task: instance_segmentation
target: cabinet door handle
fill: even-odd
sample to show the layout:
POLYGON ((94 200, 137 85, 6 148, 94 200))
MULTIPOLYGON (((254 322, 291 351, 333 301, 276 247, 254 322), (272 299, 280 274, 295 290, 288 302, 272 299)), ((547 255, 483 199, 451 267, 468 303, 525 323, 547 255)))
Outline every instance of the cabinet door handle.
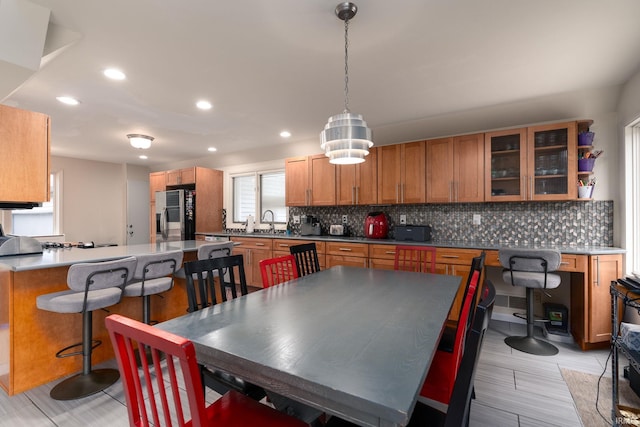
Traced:
POLYGON ((599 275, 600 271, 599 266, 599 257, 595 256, 596 275, 596 277, 595 286, 599 287, 600 279, 599 275))
POLYGON ((356 186, 355 189, 355 193, 356 195, 355 200, 355 204, 358 205, 359 203, 359 186, 356 186))
POLYGON ((280 247, 288 247, 291 245, 285 244, 280 243, 279 246, 280 247))
POLYGON ((256 246, 265 246, 265 243, 255 243, 256 246))
POLYGON ((523 175, 521 178, 521 198, 522 200, 526 200, 526 181, 527 177, 523 175))
POLYGON ((404 203, 405 201, 405 183, 402 183, 401 186, 401 203, 404 203))
POLYGON ((385 254, 390 254, 395 255, 396 252, 394 251, 385 251, 385 254))
POLYGON ((559 263, 562 265, 569 265, 569 262, 563 261, 559 263))
POLYGON ((533 200, 534 198, 534 176, 531 176, 529 177, 530 181, 530 195, 529 200, 533 200))
POLYGON ((442 258, 449 258, 456 259, 461 258, 457 255, 442 255, 442 258))
POLYGON ((399 188, 400 184, 396 184, 396 203, 399 203, 399 188))
POLYGON ((340 247, 339 250, 340 251, 347 251, 351 252, 353 250, 350 248, 344 248, 340 247))
POLYGON ((452 200, 453 187, 453 183, 454 182, 450 181, 449 190, 449 202, 453 201, 452 200))
POLYGON ((357 203, 355 203, 356 198, 355 194, 356 188, 355 186, 352 186, 352 205, 357 203))

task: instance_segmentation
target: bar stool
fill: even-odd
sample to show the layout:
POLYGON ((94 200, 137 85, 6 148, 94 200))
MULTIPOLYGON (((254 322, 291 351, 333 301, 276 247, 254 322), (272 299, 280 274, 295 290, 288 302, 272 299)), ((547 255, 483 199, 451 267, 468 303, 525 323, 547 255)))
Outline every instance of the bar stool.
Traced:
POLYGON ((137 265, 131 282, 125 286, 123 296, 128 297, 142 297, 142 318, 144 323, 151 324, 150 311, 150 296, 156 294, 170 290, 174 285, 173 275, 182 264, 183 254, 183 250, 176 250, 167 252, 136 255, 137 265))
MULTIPOLYGON (((224 241, 222 242, 217 242, 207 243, 202 245, 198 247, 197 254, 197 260, 211 259, 215 258, 220 257, 230 256, 234 247, 234 243, 230 241, 224 241)), ((184 268, 180 268, 175 272, 174 277, 182 279, 186 279, 184 268)))
POLYGON ((558 269, 561 261, 560 251, 548 249, 499 249, 499 261, 504 268, 503 279, 506 283, 510 283, 514 286, 526 287, 526 298, 527 308, 526 312, 527 330, 527 336, 512 336, 505 338, 505 343, 511 347, 520 351, 536 355, 554 355, 558 353, 558 348, 547 342, 534 337, 534 289, 550 289, 557 288, 561 281, 561 276, 549 273, 558 269))
POLYGON ((40 309, 58 313, 82 313, 82 342, 64 348, 56 353, 56 357, 60 358, 78 355, 83 355, 83 368, 82 372, 64 380, 58 384, 51 390, 50 395, 54 400, 71 400, 88 396, 105 389, 117 381, 119 377, 119 371, 112 369, 104 369, 92 370, 91 365, 92 350, 102 343, 98 340, 94 341, 92 337, 92 311, 107 307, 117 304, 120 300, 125 286, 132 276, 136 266, 136 259, 132 257, 111 261, 91 263, 79 263, 70 266, 67 275, 67 284, 71 290, 62 291, 38 296, 36 300, 36 306, 40 309), (67 351, 79 346, 83 347, 81 351, 69 352, 67 351))

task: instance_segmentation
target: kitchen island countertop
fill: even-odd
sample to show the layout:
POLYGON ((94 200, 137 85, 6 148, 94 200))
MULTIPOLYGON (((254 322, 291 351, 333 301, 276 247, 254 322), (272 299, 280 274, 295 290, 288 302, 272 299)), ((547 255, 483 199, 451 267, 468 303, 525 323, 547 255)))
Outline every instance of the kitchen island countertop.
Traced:
POLYGON ((1 257, 0 264, 12 271, 24 271, 67 266, 77 263, 86 262, 99 262, 143 254, 169 251, 181 249, 185 252, 192 252, 197 250, 199 246, 211 242, 190 240, 188 241, 178 241, 132 245, 99 247, 86 249, 73 247, 69 248, 60 248, 44 249, 42 254, 21 255, 1 257))

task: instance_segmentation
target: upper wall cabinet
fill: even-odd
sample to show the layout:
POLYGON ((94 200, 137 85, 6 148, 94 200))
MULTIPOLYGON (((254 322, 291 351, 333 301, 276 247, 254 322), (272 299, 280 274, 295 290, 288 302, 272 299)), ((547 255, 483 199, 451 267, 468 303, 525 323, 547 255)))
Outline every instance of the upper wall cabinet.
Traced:
POLYGON ((353 165, 336 165, 336 179, 337 205, 369 205, 377 203, 377 147, 373 147, 365 158, 365 162, 353 165))
POLYGON ((0 170, 0 202, 44 202, 49 201, 50 187, 49 181, 50 161, 50 120, 48 116, 43 114, 0 105, 0 146, 3 164, 0 170))
POLYGON ((188 168, 166 171, 166 185, 169 186, 181 185, 196 184, 196 168, 192 167, 188 168))
POLYGON ((426 202, 425 153, 425 141, 384 146, 378 147, 377 155, 378 173, 378 204, 397 204, 422 203, 426 202))
POLYGON ((484 201, 484 134, 473 134, 426 141, 427 202, 432 203, 465 202, 479 202, 484 201))
POLYGON ((336 205, 336 165, 329 163, 329 158, 322 154, 310 156, 289 158, 285 160, 285 204, 288 206, 329 206, 336 205))
POLYGON ((485 200, 490 201, 553 200, 562 200, 575 199, 577 191, 577 122, 566 122, 516 129, 485 133, 485 157, 487 168, 485 175, 485 200))

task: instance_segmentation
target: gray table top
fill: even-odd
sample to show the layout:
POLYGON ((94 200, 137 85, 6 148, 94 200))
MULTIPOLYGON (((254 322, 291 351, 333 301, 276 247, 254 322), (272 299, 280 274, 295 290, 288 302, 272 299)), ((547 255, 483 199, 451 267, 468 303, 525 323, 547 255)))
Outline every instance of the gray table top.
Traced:
POLYGON ((161 323, 156 326, 194 341, 199 361, 226 371, 288 397, 364 425, 381 426, 405 425, 408 421, 438 343, 440 333, 460 283, 461 277, 338 266, 161 323))
POLYGON ((23 271, 66 266, 82 262, 97 262, 150 253, 164 252, 181 249, 185 252, 196 251, 199 246, 211 242, 190 240, 192 241, 179 241, 133 245, 100 247, 86 249, 78 248, 63 248, 45 249, 42 254, 10 256, 0 258, 0 266, 15 271, 23 271))

